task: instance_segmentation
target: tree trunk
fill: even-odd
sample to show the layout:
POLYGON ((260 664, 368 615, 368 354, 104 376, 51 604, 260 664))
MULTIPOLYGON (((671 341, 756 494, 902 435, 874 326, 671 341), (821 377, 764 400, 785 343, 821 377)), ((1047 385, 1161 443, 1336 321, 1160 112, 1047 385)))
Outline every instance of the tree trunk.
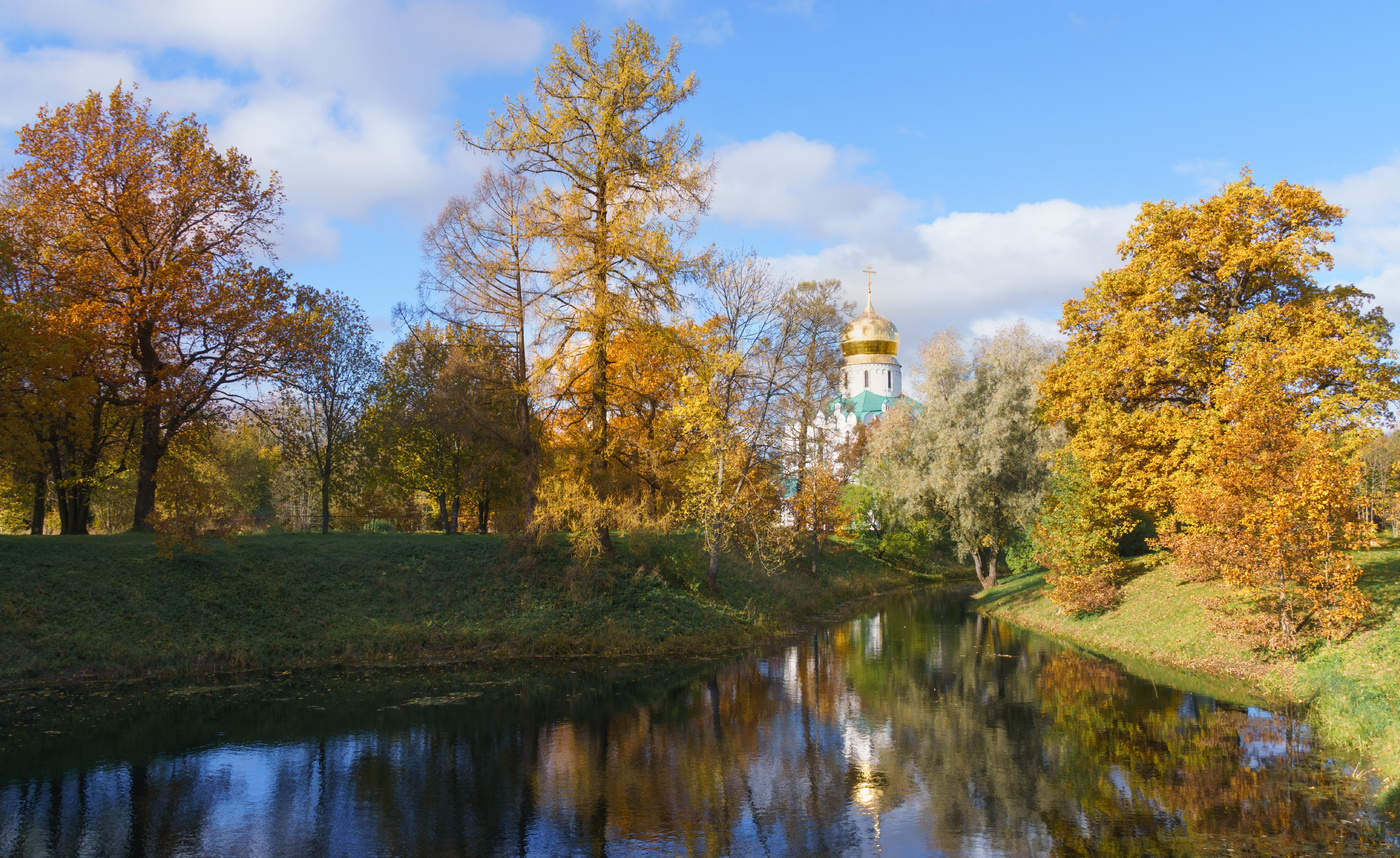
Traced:
POLYGON ((719 545, 717 539, 711 539, 710 541, 707 576, 707 587, 712 591, 717 591, 718 587, 718 572, 720 557, 719 545))
POLYGON ((453 494, 451 502, 447 533, 456 535, 460 530, 460 514, 461 500, 460 495, 453 494))
POLYGON ((46 474, 42 471, 37 471, 33 479, 33 501, 30 520, 30 535, 43 535, 47 508, 47 481, 46 474))
POLYGON ((329 450, 327 451, 326 466, 322 471, 321 477, 320 498, 321 534, 328 534, 330 529, 330 498, 331 480, 329 450))
POLYGON ((985 590, 995 585, 997 580, 997 553, 995 548, 978 547, 973 553, 974 566, 981 587, 985 590))
POLYGON ((810 557, 810 575, 815 578, 818 573, 818 565, 820 553, 820 533, 817 526, 815 506, 812 511, 813 517, 811 532, 810 557))
POLYGON ((136 493, 132 530, 148 532, 154 528, 150 520, 155 510, 157 483, 156 479, 158 464, 165 451, 161 438, 160 409, 159 404, 148 404, 143 408, 141 416, 141 433, 136 493))
POLYGON ((489 495, 483 491, 478 495, 477 506, 477 532, 481 534, 487 533, 489 524, 490 500, 489 495))
POLYGON ((437 497, 439 528, 444 534, 450 533, 449 526, 449 520, 447 506, 447 498, 445 492, 440 492, 437 497))

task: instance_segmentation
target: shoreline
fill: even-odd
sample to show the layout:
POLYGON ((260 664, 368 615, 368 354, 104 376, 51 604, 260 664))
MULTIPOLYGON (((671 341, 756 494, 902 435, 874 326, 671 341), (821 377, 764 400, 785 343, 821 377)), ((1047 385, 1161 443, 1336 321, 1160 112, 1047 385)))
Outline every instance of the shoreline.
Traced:
POLYGON ((1062 615, 1045 595, 1044 572, 1028 572, 973 596, 982 614, 1120 664, 1137 675, 1241 705, 1272 709, 1298 707, 1323 747, 1335 749, 1356 764, 1356 777, 1374 777, 1376 806, 1397 806, 1400 798, 1400 667, 1392 667, 1400 634, 1400 615, 1392 604, 1400 592, 1400 549, 1357 554, 1367 574, 1363 582, 1378 610, 1376 620, 1343 642, 1320 644, 1298 658, 1269 660, 1215 629, 1202 602, 1225 591, 1219 582, 1181 583, 1170 564, 1145 564, 1124 587, 1122 603, 1106 613, 1081 619, 1062 615))

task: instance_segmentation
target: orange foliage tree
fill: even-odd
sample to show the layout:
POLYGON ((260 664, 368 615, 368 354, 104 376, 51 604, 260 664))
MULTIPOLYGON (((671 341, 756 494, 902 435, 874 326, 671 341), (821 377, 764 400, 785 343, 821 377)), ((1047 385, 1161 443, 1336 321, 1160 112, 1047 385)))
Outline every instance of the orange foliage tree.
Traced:
POLYGON ((1331 432, 1309 412, 1287 373, 1281 345, 1263 343, 1241 353, 1213 395, 1219 419, 1191 461, 1194 478, 1178 493, 1175 524, 1161 539, 1195 578, 1221 577, 1242 593, 1252 610, 1235 625, 1256 642, 1271 649, 1293 649, 1307 637, 1318 633, 1335 639, 1347 636, 1365 616, 1368 602, 1356 585, 1361 572, 1348 551, 1361 547, 1375 526, 1359 519, 1361 463, 1355 452, 1355 434, 1331 432))
POLYGON ((35 121, 19 130, 18 155, 24 160, 9 177, 22 219, 49 266, 66 274, 54 280, 55 299, 126 356, 119 398, 135 408, 138 469, 133 527, 146 530, 155 509, 157 467, 175 435, 246 380, 265 374, 277 353, 292 290, 284 274, 252 265, 249 252, 270 250, 267 237, 281 211, 281 187, 275 173, 265 184, 237 149, 220 152, 209 142, 206 129, 191 116, 173 120, 119 84, 107 97, 93 91, 78 102, 40 110, 35 121))
MULTIPOLYGON (((1194 204, 1146 203, 1119 250, 1125 264, 1101 274, 1081 298, 1066 303, 1060 328, 1068 335, 1067 349, 1042 382, 1042 416, 1069 431, 1065 457, 1071 457, 1096 508, 1093 525, 1105 539, 1124 532, 1138 516, 1160 521, 1171 514, 1182 490, 1195 484, 1222 419, 1214 395, 1247 345, 1265 340, 1278 343, 1272 358, 1283 365, 1282 388, 1298 394, 1296 404, 1305 420, 1332 433, 1383 414, 1396 389, 1396 374, 1389 347, 1390 325, 1378 309, 1367 306, 1369 296, 1348 285, 1319 285, 1314 275, 1333 263, 1327 248, 1344 213, 1314 189, 1281 181, 1270 188, 1256 186, 1247 171, 1214 196, 1194 204)), ((1110 554, 1100 565, 1056 571, 1099 576, 1110 589, 1115 557, 1110 554)))

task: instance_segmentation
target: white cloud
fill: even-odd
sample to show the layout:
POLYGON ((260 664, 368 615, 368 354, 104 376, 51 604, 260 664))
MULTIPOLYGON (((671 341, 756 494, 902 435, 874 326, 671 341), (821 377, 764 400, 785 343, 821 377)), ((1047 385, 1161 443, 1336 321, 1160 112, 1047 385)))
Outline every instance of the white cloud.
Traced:
POLYGON ((861 175, 868 157, 861 151, 803 137, 791 132, 776 132, 760 139, 722 147, 717 151, 715 186, 711 203, 711 215, 742 226, 789 228, 808 236, 832 240, 873 235, 902 227, 914 207, 911 201, 879 180, 861 175))
POLYGON ((1076 296, 1102 271, 1118 263, 1116 249, 1139 206, 1088 207, 1060 199, 1023 204, 1008 212, 986 213, 954 212, 913 228, 917 241, 911 252, 892 253, 877 242, 850 241, 812 253, 774 259, 775 267, 799 280, 833 277, 841 279, 851 300, 863 299, 864 266, 874 267, 873 301, 876 309, 894 321, 901 331, 904 361, 911 361, 924 340, 945 327, 974 332, 1016 317, 1032 321, 1058 319, 1063 301, 1076 296))
POLYGON ((455 78, 489 67, 522 67, 544 47, 544 24, 491 3, 312 0, 288 4, 275 0, 251 0, 239 4, 174 3, 151 0, 39 0, 10 5, 8 17, 41 37, 35 48, 0 54, 0 76, 7 84, 0 96, 0 126, 14 128, 32 118, 38 105, 71 102, 90 89, 107 92, 118 80, 138 83, 157 108, 177 115, 196 111, 218 145, 240 147, 264 176, 276 169, 286 185, 288 212, 280 243, 283 256, 326 256, 337 248, 332 222, 363 217, 385 205, 397 206, 416 219, 427 219, 452 193, 463 191, 485 160, 460 151, 452 121, 437 112, 455 78))
POLYGON ((1337 231, 1337 241, 1333 250, 1337 279, 1354 280, 1360 288, 1375 295, 1377 304, 1387 309, 1392 319, 1400 318, 1400 156, 1387 163, 1319 186, 1328 200, 1347 209, 1347 216, 1337 231))

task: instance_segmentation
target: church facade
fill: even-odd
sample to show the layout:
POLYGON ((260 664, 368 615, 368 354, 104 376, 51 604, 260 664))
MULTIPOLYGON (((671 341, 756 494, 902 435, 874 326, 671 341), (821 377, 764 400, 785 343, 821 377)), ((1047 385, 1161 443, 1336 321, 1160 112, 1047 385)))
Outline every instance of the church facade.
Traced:
POLYGON ((904 398, 902 391, 902 367, 898 359, 899 335, 893 322, 874 311, 868 285, 865 311, 850 321, 843 330, 840 345, 843 355, 841 374, 842 395, 833 405, 833 416, 838 431, 843 440, 854 432, 857 425, 868 424, 886 412, 896 402, 904 398))

